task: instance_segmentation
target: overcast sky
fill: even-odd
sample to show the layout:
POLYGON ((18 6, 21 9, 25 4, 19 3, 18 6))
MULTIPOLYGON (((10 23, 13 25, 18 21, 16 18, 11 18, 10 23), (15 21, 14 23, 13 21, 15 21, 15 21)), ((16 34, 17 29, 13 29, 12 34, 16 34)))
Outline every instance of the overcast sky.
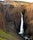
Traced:
POLYGON ((33 0, 18 0, 20 1, 31 2, 33 2, 33 0))
MULTIPOLYGON (((29 2, 33 2, 33 0, 12 0, 15 1, 22 1, 29 2)), ((0 0, 0 1, 4 1, 5 0, 0 0)))
POLYGON ((33 0, 23 0, 21 1, 29 2, 33 2, 33 0))

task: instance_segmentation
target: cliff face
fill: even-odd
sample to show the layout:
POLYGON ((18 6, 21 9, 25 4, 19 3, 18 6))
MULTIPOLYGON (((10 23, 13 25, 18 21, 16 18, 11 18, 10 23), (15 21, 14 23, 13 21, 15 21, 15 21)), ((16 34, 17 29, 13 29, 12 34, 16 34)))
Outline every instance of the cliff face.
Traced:
POLYGON ((26 33, 28 35, 33 35, 33 4, 23 4, 22 6, 22 3, 18 3, 14 2, 12 3, 11 1, 10 3, 6 5, 6 2, 4 6, 4 2, 3 4, 0 4, 0 10, 1 8, 0 13, 0 29, 4 29, 2 30, 9 32, 13 32, 18 33, 19 31, 19 27, 20 29, 19 25, 20 27, 20 13, 23 12, 24 12, 24 19, 26 26, 25 34, 26 33), (25 12, 23 11, 25 8, 25 12))
POLYGON ((8 29, 8 31, 11 31, 11 29, 14 30, 15 32, 19 32, 19 29, 20 28, 19 25, 20 25, 20 18, 21 16, 20 16, 21 11, 23 11, 23 6, 19 6, 19 7, 18 6, 16 7, 14 5, 3 5, 3 4, 0 4, 0 8, 2 9, 0 10, 1 13, 0 13, 1 14, 0 21, 1 23, 3 22, 3 27, 2 28, 4 28, 4 31, 6 29, 7 30, 8 29), (1 22, 1 17, 2 17, 2 22, 1 22), (13 27, 11 27, 12 25, 15 25, 13 27), (13 29, 13 27, 16 29, 13 29), (8 28, 10 28, 10 30, 8 28), (10 26, 10 27, 7 27, 10 26), (9 25, 7 26, 7 25, 9 25), (5 28, 4 27, 5 27, 5 28), (17 31, 18 30, 18 31, 17 31))
POLYGON ((17 32, 18 34, 19 30, 20 26, 19 28, 20 22, 20 12, 18 12, 18 7, 16 7, 13 5, 6 5, 0 4, 0 9, 1 7, 0 14, 0 29, 2 29, 6 32, 10 32, 16 37, 18 37, 18 39, 16 40, 22 40, 24 38, 20 38, 20 36, 18 36, 17 32))
POLYGON ((2 30, 6 31, 5 26, 5 22, 3 16, 3 6, 4 5, 0 4, 0 29, 4 29, 2 30))
POLYGON ((32 5, 28 5, 26 8, 25 16, 24 16, 27 29, 26 28, 26 33, 31 35, 33 35, 33 24, 32 26, 33 22, 33 5, 31 4, 32 5), (29 33, 27 33, 27 32, 28 32, 29 33))

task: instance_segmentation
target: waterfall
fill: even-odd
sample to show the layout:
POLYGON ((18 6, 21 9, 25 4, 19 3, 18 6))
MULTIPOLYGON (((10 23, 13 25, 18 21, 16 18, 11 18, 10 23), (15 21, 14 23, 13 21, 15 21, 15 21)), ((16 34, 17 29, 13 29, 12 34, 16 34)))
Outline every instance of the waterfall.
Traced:
POLYGON ((21 21, 20 30, 19 34, 23 34, 24 33, 23 24, 23 14, 21 12, 21 21))

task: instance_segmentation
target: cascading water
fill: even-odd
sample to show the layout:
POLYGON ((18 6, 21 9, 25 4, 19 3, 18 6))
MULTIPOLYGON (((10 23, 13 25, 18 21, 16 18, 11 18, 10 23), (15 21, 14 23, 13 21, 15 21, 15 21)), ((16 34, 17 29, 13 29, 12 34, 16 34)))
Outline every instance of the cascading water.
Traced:
POLYGON ((23 34, 24 33, 23 24, 23 14, 21 12, 21 21, 20 30, 19 34, 23 34))
POLYGON ((24 38, 24 40, 29 40, 31 39, 27 37, 29 36, 25 36, 23 35, 24 33, 23 22, 23 14, 21 12, 21 20, 20 31, 18 34, 22 35, 20 36, 24 38))

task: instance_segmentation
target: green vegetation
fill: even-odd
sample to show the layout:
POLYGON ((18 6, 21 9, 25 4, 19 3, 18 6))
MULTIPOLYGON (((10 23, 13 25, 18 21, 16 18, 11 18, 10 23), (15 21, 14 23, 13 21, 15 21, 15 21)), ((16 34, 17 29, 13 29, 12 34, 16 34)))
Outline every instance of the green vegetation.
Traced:
POLYGON ((20 40, 18 38, 12 35, 12 33, 10 34, 9 32, 9 34, 2 31, 4 30, 0 30, 0 40, 20 40))

